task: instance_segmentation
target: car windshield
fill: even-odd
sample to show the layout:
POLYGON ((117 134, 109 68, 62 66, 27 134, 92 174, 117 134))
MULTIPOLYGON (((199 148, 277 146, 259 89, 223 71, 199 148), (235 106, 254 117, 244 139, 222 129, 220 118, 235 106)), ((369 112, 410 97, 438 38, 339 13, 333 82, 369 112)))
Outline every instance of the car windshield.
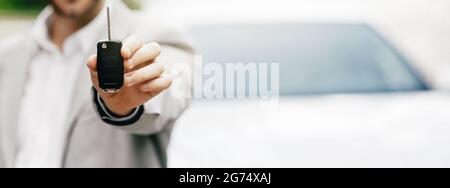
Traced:
POLYGON ((364 24, 281 24, 277 25, 230 25, 198 26, 193 28, 191 32, 204 59, 204 63, 228 63, 232 62, 251 63, 261 62, 266 63, 280 63, 280 94, 285 95, 293 95, 339 93, 390 92, 405 91, 418 91, 427 89, 425 84, 417 73, 410 66, 408 61, 404 58, 372 28, 364 24))

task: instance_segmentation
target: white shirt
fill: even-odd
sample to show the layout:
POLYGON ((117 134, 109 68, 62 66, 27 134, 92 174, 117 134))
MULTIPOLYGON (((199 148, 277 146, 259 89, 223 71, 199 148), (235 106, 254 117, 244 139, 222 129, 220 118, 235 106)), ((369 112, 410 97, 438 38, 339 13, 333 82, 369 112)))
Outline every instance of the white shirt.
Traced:
POLYGON ((77 78, 81 68, 86 68, 86 60, 89 55, 95 53, 95 46, 99 39, 106 38, 106 19, 105 13, 101 13, 89 24, 66 39, 62 51, 49 39, 48 31, 50 19, 53 12, 52 7, 47 7, 37 19, 35 24, 32 28, 32 37, 38 45, 39 49, 33 56, 29 65, 26 85, 24 95, 21 102, 17 135, 18 143, 18 151, 15 163, 15 167, 47 167, 54 168, 62 166, 59 162, 63 156, 63 150, 66 139, 65 131, 68 127, 66 120, 70 107, 70 103, 77 78))

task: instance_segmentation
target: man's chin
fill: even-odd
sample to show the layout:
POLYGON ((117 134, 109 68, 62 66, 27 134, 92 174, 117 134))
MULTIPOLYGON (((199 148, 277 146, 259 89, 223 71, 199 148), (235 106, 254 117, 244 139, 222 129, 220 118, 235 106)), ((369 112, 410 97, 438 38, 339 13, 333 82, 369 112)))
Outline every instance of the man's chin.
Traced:
POLYGON ((63 17, 71 19, 79 19, 81 16, 81 14, 76 13, 78 12, 73 11, 72 12, 66 13, 59 13, 60 16, 63 17))

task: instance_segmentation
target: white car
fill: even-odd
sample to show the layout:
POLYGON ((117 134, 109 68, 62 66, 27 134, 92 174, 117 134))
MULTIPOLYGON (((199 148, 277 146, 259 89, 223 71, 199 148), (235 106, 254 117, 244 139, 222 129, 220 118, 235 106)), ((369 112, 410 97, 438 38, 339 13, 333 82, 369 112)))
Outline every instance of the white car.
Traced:
POLYGON ((286 24, 224 25, 202 26, 194 28, 192 33, 204 55, 204 62, 256 62, 260 61, 280 63, 280 101, 276 107, 269 109, 260 109, 261 100, 194 100, 192 105, 177 123, 169 151, 169 166, 174 167, 450 167, 450 93, 431 91, 427 84, 404 57, 375 31, 365 24, 313 24, 286 24))

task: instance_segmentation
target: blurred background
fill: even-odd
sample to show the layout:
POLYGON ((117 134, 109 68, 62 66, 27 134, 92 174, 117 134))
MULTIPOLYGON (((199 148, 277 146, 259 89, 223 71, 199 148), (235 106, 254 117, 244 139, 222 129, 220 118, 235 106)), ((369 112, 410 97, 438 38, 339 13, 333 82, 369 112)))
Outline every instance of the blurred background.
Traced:
MULTIPOLYGON (((450 55, 448 51, 450 44, 450 18, 450 2, 446 0, 398 0, 394 2, 386 0, 341 0, 337 1, 329 0, 246 0, 242 1, 236 0, 227 1, 223 0, 187 0, 183 1, 177 0, 124 0, 132 9, 140 9, 154 19, 167 21, 188 28, 195 24, 218 23, 262 23, 311 22, 361 22, 368 23, 380 31, 408 56, 412 58, 414 63, 426 72, 426 76, 436 87, 446 89, 450 88, 450 77, 443 67, 447 67, 450 60, 450 55)), ((0 0, 0 39, 27 28, 46 2, 42 0, 0 0)))
MULTIPOLYGON (((204 58, 204 63, 251 62, 263 62, 280 63, 280 104, 271 110, 260 110, 258 101, 248 100, 195 100, 190 108, 178 121, 169 152, 170 167, 450 167, 450 120, 449 116, 450 108, 450 45, 450 1, 446 0, 219 0, 127 0, 127 4, 147 18, 168 22, 185 30, 192 38, 204 58)), ((40 0, 0 0, 0 40, 28 27, 44 5, 40 0)))

